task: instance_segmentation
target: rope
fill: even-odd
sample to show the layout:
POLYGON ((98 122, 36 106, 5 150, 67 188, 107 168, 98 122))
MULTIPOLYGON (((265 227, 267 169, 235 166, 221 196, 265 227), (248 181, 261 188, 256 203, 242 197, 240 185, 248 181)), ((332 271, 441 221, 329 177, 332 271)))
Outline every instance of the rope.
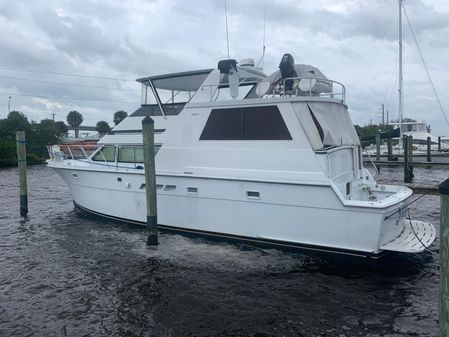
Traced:
POLYGON ((376 172, 376 179, 379 175, 379 170, 375 164, 369 152, 366 152, 376 172))
POLYGON ((425 251, 429 251, 430 253, 430 250, 422 241, 418 236, 412 224, 412 222, 409 209, 408 210, 408 219, 410 223, 411 228, 413 233, 416 238, 421 244, 423 246, 425 251))
MULTIPOLYGON (((417 201, 423 197, 430 194, 430 192, 426 192, 410 202, 406 204, 390 215, 384 218, 384 219, 388 219, 392 217, 392 216, 406 208, 410 205, 417 201)), ((435 189, 440 185, 436 185, 432 188, 435 189)))

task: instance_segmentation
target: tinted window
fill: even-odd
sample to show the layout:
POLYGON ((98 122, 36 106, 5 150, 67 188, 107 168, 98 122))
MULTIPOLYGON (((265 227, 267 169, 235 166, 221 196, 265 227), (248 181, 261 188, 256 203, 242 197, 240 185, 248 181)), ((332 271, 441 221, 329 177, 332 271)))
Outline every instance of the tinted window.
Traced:
POLYGON ((263 106, 261 107, 236 108, 224 109, 213 109, 207 121, 199 140, 292 140, 291 136, 277 106, 263 106))
POLYGON ((118 160, 120 162, 139 163, 143 163, 143 149, 142 147, 138 147, 122 146, 124 147, 120 147, 119 151, 118 160))
POLYGON ((115 162, 115 147, 109 146, 105 146, 107 147, 102 147, 92 158, 92 160, 97 161, 102 161, 115 162))
POLYGON ((200 140, 231 140, 242 139, 243 135, 243 116, 242 109, 239 108, 235 109, 213 109, 207 121, 204 129, 200 138, 200 140))

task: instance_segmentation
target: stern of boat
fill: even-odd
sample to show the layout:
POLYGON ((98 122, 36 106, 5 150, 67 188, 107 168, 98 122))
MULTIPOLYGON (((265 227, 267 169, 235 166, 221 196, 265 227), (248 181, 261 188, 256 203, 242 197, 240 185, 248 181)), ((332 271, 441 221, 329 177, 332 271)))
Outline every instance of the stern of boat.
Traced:
POLYGON ((390 196, 397 199, 396 209, 390 210, 385 214, 382 222, 379 240, 379 250, 384 251, 391 251, 409 253, 418 253, 423 251, 432 244, 436 237, 436 231, 434 226, 430 223, 418 220, 411 219, 408 207, 411 197, 411 192, 407 187, 391 186, 385 185, 384 189, 393 188, 399 188, 399 190, 390 196), (410 192, 407 197, 408 191, 410 192))

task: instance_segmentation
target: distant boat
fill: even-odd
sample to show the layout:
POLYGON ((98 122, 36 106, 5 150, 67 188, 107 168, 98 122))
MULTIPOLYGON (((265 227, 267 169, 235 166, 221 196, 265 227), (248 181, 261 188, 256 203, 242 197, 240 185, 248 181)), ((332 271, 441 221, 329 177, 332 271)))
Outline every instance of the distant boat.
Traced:
MULTIPOLYGON (((410 121, 406 122, 402 122, 402 132, 399 132, 399 123, 397 122, 388 124, 394 127, 392 134, 395 135, 402 133, 402 135, 412 136, 413 155, 427 155, 427 138, 430 137, 431 141, 431 150, 433 155, 449 151, 449 143, 447 137, 440 137, 440 145, 438 145, 438 137, 430 133, 430 125, 427 125, 425 122, 410 121)), ((392 155, 402 155, 404 151, 400 144, 398 135, 397 137, 392 137, 394 143, 392 146, 392 155)), ((376 145, 374 140, 370 145, 366 146, 363 151, 363 155, 372 155, 376 154, 376 145)), ((384 138, 380 147, 380 155, 388 155, 388 150, 387 145, 384 138)))

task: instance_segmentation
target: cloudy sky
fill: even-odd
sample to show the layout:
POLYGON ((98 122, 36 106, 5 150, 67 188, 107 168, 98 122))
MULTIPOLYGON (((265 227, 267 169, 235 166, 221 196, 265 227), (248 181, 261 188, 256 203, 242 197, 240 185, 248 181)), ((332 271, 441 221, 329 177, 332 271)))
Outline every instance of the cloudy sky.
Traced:
MULTIPOLYGON (((4 118, 8 111, 8 100, 11 95, 11 109, 23 112, 32 120, 38 121, 55 115, 56 120, 64 120, 69 111, 78 110, 85 116, 85 125, 93 125, 100 120, 105 120, 112 124, 113 113, 118 110, 133 111, 139 106, 140 87, 134 80, 141 77, 170 72, 216 67, 217 61, 226 57, 226 42, 224 0, 170 0, 86 1, 76 0, 17 1, 0 0, 0 118, 4 118)), ((393 118, 397 118, 397 60, 398 6, 396 0, 278 0, 266 2, 266 51, 264 70, 268 75, 275 71, 283 53, 291 53, 297 63, 311 64, 321 69, 327 77, 343 83, 347 89, 347 102, 354 122, 361 124, 381 122, 381 103, 393 118)), ((405 7, 444 109, 449 116, 449 0, 405 0, 405 7)), ((449 130, 434 94, 405 18, 404 45, 405 113, 407 117, 427 121, 436 135, 449 135, 449 130)), ((264 0, 227 0, 231 57, 237 60, 250 57, 258 60, 262 54, 264 15, 264 0)))

